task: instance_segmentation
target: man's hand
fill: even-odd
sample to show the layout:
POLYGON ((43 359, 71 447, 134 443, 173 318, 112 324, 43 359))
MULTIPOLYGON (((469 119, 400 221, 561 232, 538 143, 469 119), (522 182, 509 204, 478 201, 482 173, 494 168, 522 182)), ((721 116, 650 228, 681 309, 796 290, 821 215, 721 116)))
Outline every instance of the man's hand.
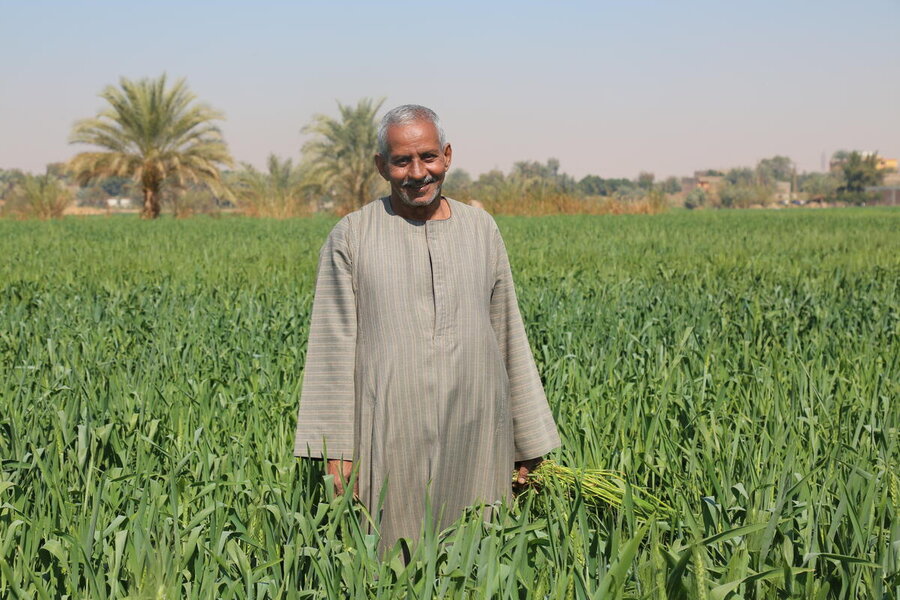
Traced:
POLYGON ((520 488, 526 484, 530 473, 536 469, 540 465, 543 460, 542 456, 522 461, 518 461, 515 463, 516 475, 516 483, 518 485, 513 487, 520 488))
MULTIPOLYGON (((354 462, 350 461, 337 459, 328 459, 326 466, 326 474, 333 475, 334 486, 336 494, 341 495, 345 493, 344 483, 350 480, 354 462)), ((358 481, 354 486, 353 493, 354 497, 358 497, 358 481)))

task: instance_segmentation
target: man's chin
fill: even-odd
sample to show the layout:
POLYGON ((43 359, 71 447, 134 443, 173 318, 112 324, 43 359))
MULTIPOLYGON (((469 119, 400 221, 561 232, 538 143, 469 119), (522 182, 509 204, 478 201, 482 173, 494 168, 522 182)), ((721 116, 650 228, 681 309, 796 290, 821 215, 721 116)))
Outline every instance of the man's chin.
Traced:
POLYGON ((403 204, 413 208, 422 208, 430 205, 440 198, 441 190, 439 189, 430 195, 419 197, 412 197, 405 193, 401 193, 399 196, 403 204))

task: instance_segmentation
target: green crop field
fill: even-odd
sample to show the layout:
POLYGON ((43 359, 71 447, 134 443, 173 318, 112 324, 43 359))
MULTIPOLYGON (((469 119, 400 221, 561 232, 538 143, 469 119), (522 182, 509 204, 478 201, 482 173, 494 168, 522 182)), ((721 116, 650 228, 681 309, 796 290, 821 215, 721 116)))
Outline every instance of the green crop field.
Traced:
POLYGON ((449 531, 423 534, 406 565, 397 550, 381 560, 362 509, 328 493, 320 466, 291 457, 317 252, 334 219, 273 221, 232 218, 141 222, 133 218, 69 219, 52 223, 0 221, 0 598, 668 598, 673 599, 804 598, 893 599, 900 593, 900 210, 868 209, 684 213, 653 216, 501 218, 532 346, 565 444, 552 458, 569 467, 615 469, 636 486, 619 510, 587 504, 577 489, 569 496, 545 487, 485 524, 475 510, 449 531), (673 509, 644 520, 631 499, 644 488, 673 509))

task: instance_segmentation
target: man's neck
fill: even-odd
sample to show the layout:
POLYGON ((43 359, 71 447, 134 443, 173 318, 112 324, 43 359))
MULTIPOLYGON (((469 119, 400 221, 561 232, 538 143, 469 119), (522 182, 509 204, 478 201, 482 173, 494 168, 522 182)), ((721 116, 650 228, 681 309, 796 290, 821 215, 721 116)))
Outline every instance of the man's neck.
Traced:
POLYGON ((451 215, 449 203, 443 195, 433 202, 427 205, 419 207, 412 207, 391 196, 390 200, 393 211, 398 215, 411 220, 425 221, 434 220, 442 220, 449 219, 451 215))

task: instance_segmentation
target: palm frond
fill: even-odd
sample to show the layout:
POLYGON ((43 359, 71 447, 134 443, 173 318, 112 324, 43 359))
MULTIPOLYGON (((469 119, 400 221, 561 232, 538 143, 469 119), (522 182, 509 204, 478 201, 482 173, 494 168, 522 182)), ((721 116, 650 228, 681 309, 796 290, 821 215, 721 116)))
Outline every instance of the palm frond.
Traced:
POLYGON ((133 81, 123 77, 117 86, 107 86, 99 95, 108 105, 94 117, 77 121, 73 128, 69 143, 93 145, 103 150, 80 153, 70 161, 69 168, 79 182, 85 183, 93 179, 114 175, 131 177, 142 185, 146 198, 158 198, 161 186, 166 182, 180 186, 190 182, 220 185, 220 166, 231 166, 233 162, 221 132, 215 122, 224 118, 222 113, 198 101, 182 78, 168 86, 165 73, 158 78, 133 81))
POLYGON ((332 192, 341 198, 344 204, 355 208, 374 198, 380 183, 380 178, 372 163, 377 149, 377 124, 376 115, 383 102, 366 98, 359 101, 355 107, 338 103, 339 119, 320 114, 314 116, 310 123, 301 132, 314 136, 303 145, 304 164, 312 179, 326 192, 332 192))

